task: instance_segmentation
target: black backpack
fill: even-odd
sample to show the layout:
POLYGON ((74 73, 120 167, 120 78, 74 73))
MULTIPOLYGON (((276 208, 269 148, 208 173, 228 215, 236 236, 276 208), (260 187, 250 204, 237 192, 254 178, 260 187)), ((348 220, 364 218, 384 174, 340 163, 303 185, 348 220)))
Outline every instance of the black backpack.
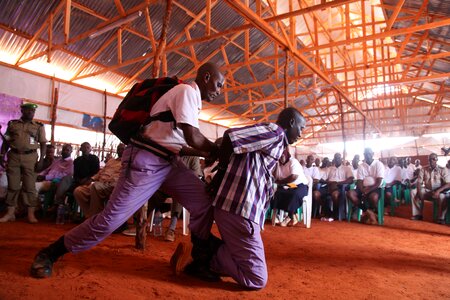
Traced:
POLYGON ((110 131, 120 139, 123 143, 128 144, 131 138, 137 134, 141 128, 154 120, 157 120, 165 122, 176 122, 170 110, 157 114, 156 116, 150 117, 150 111, 159 98, 171 89, 183 82, 175 77, 161 77, 163 78, 147 79, 134 85, 119 105, 108 127, 110 131))

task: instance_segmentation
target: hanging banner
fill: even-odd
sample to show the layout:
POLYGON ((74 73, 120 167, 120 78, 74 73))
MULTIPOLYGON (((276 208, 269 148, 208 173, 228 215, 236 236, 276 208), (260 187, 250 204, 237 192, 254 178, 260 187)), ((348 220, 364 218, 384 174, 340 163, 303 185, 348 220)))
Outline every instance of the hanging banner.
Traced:
POLYGON ((0 117, 1 133, 4 134, 7 128, 7 125, 9 121, 13 119, 17 119, 21 117, 21 111, 20 106, 22 103, 22 99, 20 98, 0 93, 0 102, 1 106, 0 117))

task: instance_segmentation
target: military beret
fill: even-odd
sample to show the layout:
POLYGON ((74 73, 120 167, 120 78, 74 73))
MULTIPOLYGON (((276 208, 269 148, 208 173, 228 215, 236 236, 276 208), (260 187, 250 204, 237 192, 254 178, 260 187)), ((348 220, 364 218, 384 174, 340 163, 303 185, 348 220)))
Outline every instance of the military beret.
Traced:
POLYGON ((25 103, 23 104, 19 107, 24 108, 29 108, 36 109, 38 106, 36 104, 32 103, 25 103))

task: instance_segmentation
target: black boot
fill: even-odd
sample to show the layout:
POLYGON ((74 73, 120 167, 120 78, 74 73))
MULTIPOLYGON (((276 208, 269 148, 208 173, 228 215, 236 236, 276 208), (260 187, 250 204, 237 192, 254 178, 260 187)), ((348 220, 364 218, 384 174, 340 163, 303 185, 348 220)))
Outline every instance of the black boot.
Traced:
POLYGON ((30 270, 31 276, 37 278, 46 278, 50 277, 52 273, 53 263, 57 261, 59 257, 63 256, 64 254, 68 252, 64 244, 64 236, 61 236, 58 240, 47 247, 39 251, 35 258, 30 270))
POLYGON ((205 281, 212 282, 219 281, 220 279, 219 275, 210 269, 210 262, 214 254, 214 248, 217 252, 218 247, 217 247, 219 239, 212 236, 212 235, 207 239, 201 239, 193 235, 191 238, 193 246, 191 254, 193 259, 193 262, 186 266, 185 271, 187 274, 198 278, 205 281))

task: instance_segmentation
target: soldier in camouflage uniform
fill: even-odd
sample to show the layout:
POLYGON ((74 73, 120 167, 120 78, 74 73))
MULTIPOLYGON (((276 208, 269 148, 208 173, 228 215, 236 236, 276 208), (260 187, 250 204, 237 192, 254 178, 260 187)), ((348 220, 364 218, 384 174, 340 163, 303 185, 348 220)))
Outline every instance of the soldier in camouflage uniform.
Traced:
POLYGON ((3 167, 5 163, 5 155, 8 150, 7 172, 8 182, 8 192, 6 200, 8 207, 6 215, 2 218, 0 218, 0 222, 15 221, 15 209, 17 205, 20 192, 22 189, 23 201, 28 208, 28 221, 35 224, 37 221, 34 214, 37 203, 37 194, 35 186, 36 178, 35 169, 38 157, 37 149, 40 148, 40 157, 39 164, 43 163, 43 155, 46 151, 46 140, 44 127, 42 123, 33 120, 37 105, 29 103, 21 105, 22 118, 9 121, 7 130, 5 134, 5 142, 2 144, 0 156, 0 163, 3 167))

